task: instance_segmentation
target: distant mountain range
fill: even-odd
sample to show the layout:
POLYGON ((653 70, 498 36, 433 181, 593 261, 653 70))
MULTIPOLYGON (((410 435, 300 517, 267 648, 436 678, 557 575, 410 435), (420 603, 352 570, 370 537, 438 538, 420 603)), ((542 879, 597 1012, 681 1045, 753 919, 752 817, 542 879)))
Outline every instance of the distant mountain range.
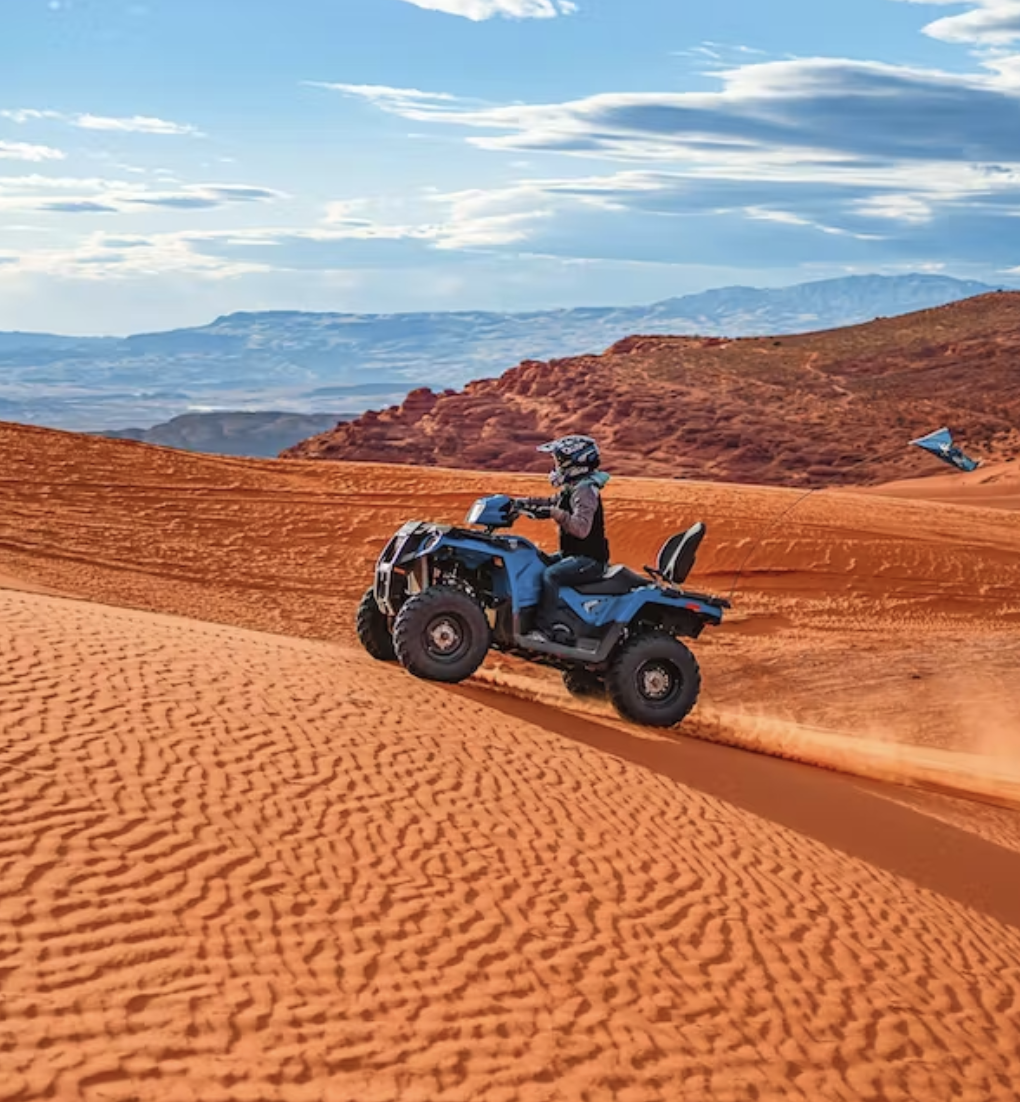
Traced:
POLYGON ((288 312, 237 313, 202 327, 119 338, 77 338, 28 333, 0 333, 0 419, 88 431, 103 431, 125 425, 152 425, 191 411, 285 411, 320 415, 324 406, 358 412, 392 404, 416 387, 455 388, 477 378, 497 376, 523 359, 545 360, 598 351, 631 334, 766 335, 826 329, 943 304, 996 289, 984 284, 932 275, 855 276, 776 289, 723 288, 640 307, 566 309, 514 314, 467 312, 372 315, 288 312))
POLYGON ((246 457, 272 457, 310 436, 322 433, 351 418, 352 414, 319 414, 308 415, 285 412, 265 411, 261 412, 214 412, 185 414, 148 429, 132 428, 107 431, 97 434, 116 439, 126 439, 189 451, 246 457))

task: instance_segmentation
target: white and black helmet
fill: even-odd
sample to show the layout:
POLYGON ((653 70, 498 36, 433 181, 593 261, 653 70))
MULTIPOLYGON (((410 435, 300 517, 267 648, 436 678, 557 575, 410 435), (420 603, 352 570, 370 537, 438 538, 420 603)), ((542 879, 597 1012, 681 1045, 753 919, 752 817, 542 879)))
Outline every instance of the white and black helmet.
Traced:
POLYGON ((538 451, 552 454, 557 468, 550 474, 550 480, 555 486, 574 481, 598 469, 601 462, 600 452, 595 439, 585 435, 569 435, 537 447, 538 451))

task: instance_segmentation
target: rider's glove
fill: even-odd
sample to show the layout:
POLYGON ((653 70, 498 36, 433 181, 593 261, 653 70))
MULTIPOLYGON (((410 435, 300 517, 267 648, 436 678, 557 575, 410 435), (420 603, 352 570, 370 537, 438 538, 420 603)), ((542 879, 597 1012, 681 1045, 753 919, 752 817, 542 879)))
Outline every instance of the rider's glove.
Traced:
POLYGON ((536 520, 546 520, 551 518, 552 499, 539 498, 525 498, 516 500, 518 507, 522 513, 536 520))

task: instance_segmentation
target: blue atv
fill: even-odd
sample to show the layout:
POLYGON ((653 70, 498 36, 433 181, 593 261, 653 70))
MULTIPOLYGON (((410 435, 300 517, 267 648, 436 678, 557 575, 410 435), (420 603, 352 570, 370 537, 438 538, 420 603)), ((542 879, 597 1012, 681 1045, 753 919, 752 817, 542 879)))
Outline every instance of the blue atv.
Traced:
POLYGON ((478 499, 467 515, 468 529, 410 520, 391 538, 378 559, 374 585, 364 596, 356 617, 361 644, 376 660, 398 660, 413 676, 451 684, 465 680, 478 669, 490 648, 560 670, 567 690, 577 697, 607 694, 621 715, 646 726, 671 727, 682 721, 695 705, 700 691, 700 671, 694 655, 677 637, 697 638, 706 626, 720 625, 728 601, 682 589, 706 530, 701 522, 664 543, 656 564, 642 575, 624 566, 611 566, 598 581, 561 589, 556 619, 568 639, 530 636, 541 593, 543 570, 553 559, 526 538, 497 532, 511 527, 521 515, 529 515, 534 501, 498 495, 478 499))

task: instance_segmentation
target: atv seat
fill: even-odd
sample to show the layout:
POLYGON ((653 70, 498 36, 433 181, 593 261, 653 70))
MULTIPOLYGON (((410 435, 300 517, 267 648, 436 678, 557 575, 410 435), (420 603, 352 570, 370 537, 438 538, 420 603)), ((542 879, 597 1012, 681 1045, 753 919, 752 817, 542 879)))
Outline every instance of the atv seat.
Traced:
POLYGON ((588 596, 622 596, 636 589, 650 584, 648 577, 640 574, 623 565, 612 566, 603 574, 602 578, 596 581, 570 587, 578 593, 588 596))
POLYGON ((646 568, 647 575, 640 574, 623 565, 609 567, 600 580, 570 587, 584 596, 622 596, 651 583, 647 574, 661 579, 670 585, 681 586, 693 568, 697 551, 706 533, 706 527, 702 522, 698 522, 685 532, 671 537, 660 549, 656 569, 646 568))

